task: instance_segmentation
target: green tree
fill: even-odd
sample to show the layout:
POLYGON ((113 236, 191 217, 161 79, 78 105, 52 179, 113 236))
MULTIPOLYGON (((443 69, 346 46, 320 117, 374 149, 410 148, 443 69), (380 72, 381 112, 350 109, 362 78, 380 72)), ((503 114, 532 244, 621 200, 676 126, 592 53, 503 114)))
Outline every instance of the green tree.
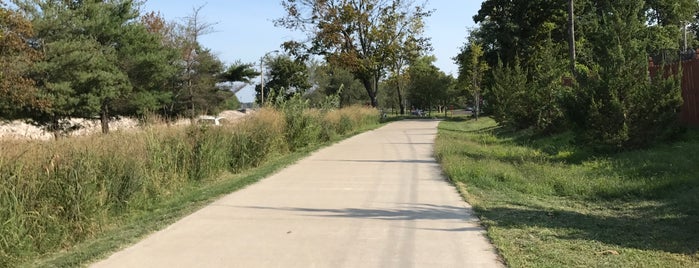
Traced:
POLYGON ((380 99, 383 107, 389 107, 397 109, 401 115, 405 114, 405 107, 407 102, 406 93, 407 87, 410 81, 410 77, 406 70, 403 70, 403 67, 396 67, 391 71, 391 74, 381 85, 385 90, 390 91, 380 95, 380 99))
POLYGON ((260 73, 255 70, 253 64, 247 63, 237 62, 227 67, 227 68, 220 76, 219 87, 221 90, 220 95, 222 95, 224 102, 220 108, 224 110, 234 110, 240 108, 241 104, 236 95, 234 95, 246 86, 252 83, 252 79, 260 75, 260 73))
POLYGON ((449 105, 453 99, 449 94, 449 90, 452 83, 451 77, 438 69, 433 63, 436 60, 434 56, 425 56, 418 59, 412 64, 408 70, 410 77, 408 100, 414 108, 430 111, 435 107, 449 105))
MULTIPOLYGON (((534 53, 538 45, 550 37, 556 43, 568 43, 569 31, 568 13, 569 1, 547 0, 514 1, 504 0, 484 0, 478 13, 473 19, 480 26, 472 35, 484 46, 486 59, 490 66, 496 66, 499 59, 508 67, 515 57, 519 57, 522 65, 529 68, 529 55, 534 53), (552 29, 541 30, 550 27, 552 29)), ((694 17, 699 9, 699 3, 694 0, 644 0, 637 15, 644 20, 643 31, 637 33, 649 42, 645 48, 649 54, 668 49, 675 50, 683 46, 683 34, 680 30, 687 22, 696 21, 694 17)), ((617 8, 615 1, 576 0, 574 15, 576 38, 575 47, 579 65, 576 67, 584 72, 593 64, 595 55, 592 50, 595 45, 587 36, 597 31, 599 18, 609 15, 617 8)))
POLYGON ((172 93, 169 89, 174 78, 178 73, 177 63, 179 56, 178 51, 165 45, 162 35, 152 31, 143 16, 139 23, 125 30, 122 36, 124 47, 119 50, 120 66, 127 74, 133 88, 128 94, 124 94, 115 101, 115 111, 118 115, 141 116, 154 112, 162 111, 170 101, 172 93))
POLYGON ((328 63, 323 63, 311 68, 311 75, 310 79, 311 83, 315 89, 312 94, 318 96, 316 102, 323 102, 326 96, 339 96, 340 107, 345 107, 360 104, 370 103, 367 97, 363 86, 360 81, 353 76, 352 73, 341 67, 332 65, 328 63))
POLYGON ((525 1, 519 0, 515 1, 507 0, 484 0, 477 14, 472 18, 475 22, 480 24, 480 28, 472 33, 484 49, 485 57, 490 66, 495 66, 500 59, 507 66, 514 62, 515 57, 522 57, 522 64, 529 65, 525 55, 531 54, 535 49, 535 45, 549 36, 541 35, 539 31, 543 25, 547 24, 559 26, 551 31, 551 38, 562 43, 568 41, 568 12, 568 2, 555 0, 531 0, 525 1))
POLYGON ((681 104, 681 90, 675 76, 665 79, 660 76, 655 77, 653 83, 639 77, 648 77, 648 58, 642 33, 646 26, 642 13, 644 2, 639 0, 625 0, 612 2, 608 7, 612 11, 600 17, 598 30, 590 34, 598 65, 594 67, 589 78, 583 77, 579 100, 584 112, 576 122, 580 125, 579 140, 602 150, 619 150, 647 145, 656 141, 669 138, 681 130, 678 123, 677 112, 681 104))
POLYGON ((236 62, 228 67, 225 72, 222 73, 221 76, 222 81, 227 82, 234 82, 251 83, 252 79, 260 75, 260 73, 255 70, 253 64, 247 63, 236 62))
POLYGON ((30 117, 37 123, 53 131, 62 130, 64 120, 70 117, 93 118, 97 116, 101 119, 103 133, 109 132, 109 119, 114 116, 132 114, 151 109, 154 105, 152 99, 164 99, 163 94, 158 92, 160 84, 169 79, 174 70, 171 66, 174 53, 163 49, 158 37, 148 32, 147 28, 138 20, 138 3, 126 0, 69 2, 53 0, 14 1, 18 7, 31 18, 36 32, 34 39, 37 45, 44 53, 45 57, 35 65, 33 77, 37 84, 42 100, 50 104, 48 109, 36 109, 31 112, 30 117))
POLYGON ((492 109, 494 117, 501 125, 516 129, 525 129, 530 128, 540 134, 548 134, 563 130, 567 125, 566 113, 564 108, 567 100, 572 94, 570 89, 563 86, 562 79, 568 71, 564 53, 558 53, 564 48, 554 43, 551 38, 540 43, 529 58, 530 68, 525 68, 520 65, 518 58, 509 66, 505 66, 500 61, 493 71, 494 82, 487 92, 487 99, 492 109))
MULTIPOLYGON (((308 69, 305 63, 300 59, 293 59, 287 55, 280 55, 275 57, 268 59, 266 63, 267 67, 270 71, 265 77, 268 81, 265 81, 265 100, 275 104, 280 101, 289 99, 297 94, 303 95, 307 90, 311 88, 308 69)), ((255 89, 257 94, 257 99, 261 101, 261 86, 257 85, 255 89)))
POLYGON ((28 107, 35 109, 44 109, 46 104, 42 102, 38 99, 37 92, 34 81, 29 77, 29 73, 34 63, 40 59, 41 53, 30 45, 34 34, 33 27, 30 22, 19 13, 9 9, 0 1, 0 93, 3 97, 0 100, 0 118, 11 119, 25 116, 24 113, 28 107))
POLYGON ((426 38, 414 38, 424 33, 424 26, 422 20, 416 20, 411 17, 407 17, 408 13, 396 11, 396 7, 393 7, 392 12, 386 12, 384 21, 379 27, 381 33, 388 36, 384 36, 381 40, 396 40, 398 41, 386 42, 383 47, 386 55, 388 73, 390 80, 385 84, 395 89, 396 97, 396 102, 400 110, 400 114, 405 114, 405 96, 404 92, 409 78, 406 71, 412 61, 413 62, 426 51, 431 50, 431 46, 426 38), (408 31, 401 29, 401 27, 410 27, 408 31), (395 36, 389 36, 397 33, 395 36))
POLYGON ((471 40, 470 43, 465 46, 460 54, 455 57, 455 61, 459 66, 459 85, 464 86, 468 95, 472 96, 475 110, 476 121, 478 119, 481 108, 482 90, 481 90, 483 79, 486 73, 490 68, 484 59, 484 51, 481 44, 471 40))
POLYGON ((244 84, 249 77, 250 66, 239 63, 234 64, 225 69, 223 64, 211 51, 200 44, 199 40, 202 36, 213 32, 215 23, 206 22, 200 15, 203 6, 192 8, 192 13, 181 21, 167 22, 157 13, 152 12, 145 15, 142 20, 149 31, 155 33, 161 37, 161 44, 168 49, 176 51, 177 58, 172 65, 176 70, 175 75, 163 86, 168 92, 169 97, 161 109, 166 118, 174 118, 178 116, 185 116, 192 118, 199 114, 217 114, 220 110, 232 107, 238 102, 234 93, 241 88, 236 86, 235 82, 240 79, 244 84))
POLYGON ((311 40, 307 45, 296 42, 285 42, 285 48, 293 53, 308 53, 321 55, 333 64, 341 66, 353 73, 355 77, 361 81, 374 107, 378 106, 377 95, 379 83, 384 76, 389 63, 389 58, 393 47, 403 46, 402 41, 409 40, 423 40, 416 44, 426 44, 427 40, 420 36, 421 32, 411 32, 410 29, 420 29, 415 25, 422 25, 424 18, 430 15, 431 11, 426 11, 423 6, 413 6, 410 1, 396 0, 385 1, 376 0, 283 0, 283 5, 287 13, 286 17, 277 20, 276 25, 291 29, 305 31, 311 35, 311 40))
POLYGON ((696 14, 699 7, 699 2, 692 0, 645 0, 644 11, 647 17, 648 24, 671 25, 678 26, 683 24, 683 22, 689 22, 696 14))
POLYGON ((531 114, 529 110, 526 106, 527 101, 528 79, 528 73, 521 66, 517 57, 515 61, 506 67, 501 60, 498 64, 492 71, 494 83, 486 92, 486 98, 491 106, 494 119, 501 125, 512 128, 519 129, 525 128, 532 125, 531 114))
POLYGON ((61 1, 37 1, 26 2, 22 7, 32 7, 24 11, 41 11, 32 15, 38 41, 45 52, 45 59, 38 64, 35 78, 47 102, 51 103, 51 108, 35 112, 32 116, 35 121, 42 125, 48 125, 50 130, 56 131, 60 129, 62 120, 69 117, 91 118, 98 115, 101 119, 103 132, 108 132, 109 127, 108 123, 112 101, 125 94, 131 89, 127 74, 119 68, 119 50, 122 46, 114 44, 122 44, 120 37, 129 21, 137 16, 131 1, 95 2, 81 2, 65 3, 61 1))
POLYGON ((535 121, 533 125, 536 131, 542 134, 549 134, 563 130, 566 124, 566 120, 564 106, 565 98, 570 96, 569 88, 563 86, 562 79, 568 72, 565 54, 558 52, 563 50, 563 47, 556 44, 551 38, 543 42, 532 56, 532 66, 529 72, 531 75, 531 81, 526 89, 527 95, 525 104, 535 121))
POLYGON ((189 57, 195 58, 185 70, 187 71, 183 77, 185 93, 179 100, 180 103, 187 103, 186 107, 187 109, 186 115, 193 117, 199 114, 215 114, 219 112, 218 108, 230 95, 225 94, 225 88, 219 87, 220 75, 223 70, 223 65, 219 59, 208 49, 197 47, 189 57))

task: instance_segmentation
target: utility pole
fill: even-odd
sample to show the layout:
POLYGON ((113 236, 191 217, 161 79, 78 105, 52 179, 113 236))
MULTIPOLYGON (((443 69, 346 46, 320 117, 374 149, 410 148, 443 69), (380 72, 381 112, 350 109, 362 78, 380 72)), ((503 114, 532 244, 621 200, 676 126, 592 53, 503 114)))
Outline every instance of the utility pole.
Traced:
POLYGON ((575 21, 574 4, 574 0, 569 0, 569 31, 570 37, 569 41, 570 59, 570 66, 573 77, 577 76, 576 75, 576 50, 575 39, 576 41, 575 34, 575 21))

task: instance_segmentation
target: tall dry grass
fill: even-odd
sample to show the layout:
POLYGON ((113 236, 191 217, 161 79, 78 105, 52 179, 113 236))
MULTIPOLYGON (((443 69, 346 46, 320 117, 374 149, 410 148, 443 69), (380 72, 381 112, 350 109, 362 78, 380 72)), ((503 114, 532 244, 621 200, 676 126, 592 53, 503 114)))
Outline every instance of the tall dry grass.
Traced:
POLYGON ((334 111, 273 109, 264 109, 233 125, 219 127, 207 126, 170 127, 164 126, 148 127, 138 131, 65 139, 54 141, 0 141, 0 267, 12 267, 37 255, 62 249, 94 236, 118 223, 120 217, 126 216, 132 211, 144 210, 162 202, 182 190, 211 182, 227 172, 236 173, 259 166, 272 157, 280 156, 309 145, 330 141, 344 135, 378 124, 378 113, 372 109, 353 107, 334 111))

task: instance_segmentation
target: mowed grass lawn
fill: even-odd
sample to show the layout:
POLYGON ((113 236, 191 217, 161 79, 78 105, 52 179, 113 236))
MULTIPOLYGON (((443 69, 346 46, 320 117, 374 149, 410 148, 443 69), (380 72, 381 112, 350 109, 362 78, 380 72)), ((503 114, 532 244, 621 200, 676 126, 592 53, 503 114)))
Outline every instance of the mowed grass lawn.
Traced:
POLYGON ((456 184, 467 201, 471 203, 487 228, 488 235, 509 267, 699 267, 699 129, 689 130, 682 141, 658 146, 650 149, 614 154, 599 154, 571 145, 572 133, 538 139, 522 132, 514 133, 501 130, 493 120, 486 118, 479 121, 445 121, 440 124, 436 147, 436 154, 446 173, 456 184))

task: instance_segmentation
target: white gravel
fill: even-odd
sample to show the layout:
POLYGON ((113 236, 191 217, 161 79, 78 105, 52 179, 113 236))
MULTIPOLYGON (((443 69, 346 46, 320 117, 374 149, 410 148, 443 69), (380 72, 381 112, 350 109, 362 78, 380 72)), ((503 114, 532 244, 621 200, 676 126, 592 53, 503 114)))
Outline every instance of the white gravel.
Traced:
MULTIPOLYGON (((0 121, 0 140, 49 140, 53 138, 53 134, 45 131, 38 127, 20 120, 10 121, 0 121)), ((89 135, 101 132, 101 125, 99 120, 74 119, 68 120, 74 125, 80 124, 83 127, 70 133, 69 136, 80 136, 89 135)), ((140 125, 138 119, 128 118, 122 118, 110 121, 110 130, 113 131, 137 129, 140 125)), ((218 116, 224 118, 224 124, 234 122, 245 116, 251 114, 251 109, 246 114, 238 111, 227 110, 222 112, 218 116)), ((192 122, 188 119, 180 119, 172 125, 188 125, 192 122)))

